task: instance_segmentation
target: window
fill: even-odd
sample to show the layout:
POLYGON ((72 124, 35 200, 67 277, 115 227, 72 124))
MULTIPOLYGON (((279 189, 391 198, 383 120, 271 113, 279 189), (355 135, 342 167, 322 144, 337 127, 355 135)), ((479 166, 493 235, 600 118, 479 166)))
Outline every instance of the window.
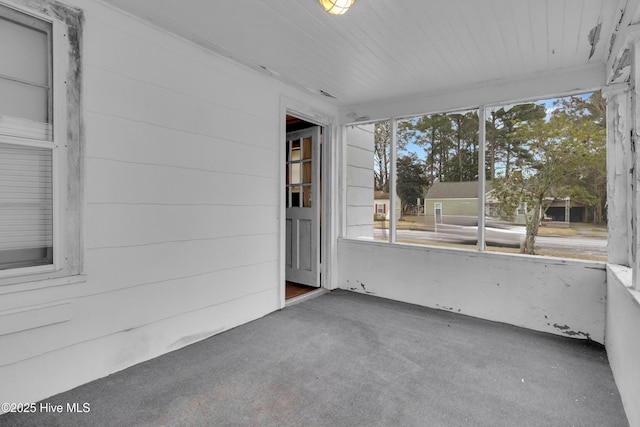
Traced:
MULTIPOLYGON (((374 184, 374 238, 384 241, 477 249, 478 238, 483 238, 485 245, 480 245, 481 250, 603 261, 607 261, 606 103, 599 92, 594 92, 511 105, 484 107, 479 110, 433 114, 397 119, 395 124, 388 120, 355 127, 368 131, 373 153, 362 152, 374 158, 373 172, 374 184), (392 222, 378 213, 383 195, 390 202, 395 201, 398 220, 394 231, 387 225, 392 222), (388 191, 391 175, 395 176, 396 193, 388 191), (480 129, 484 134, 484 150, 480 143, 480 129), (393 127, 398 129, 396 135, 391 135, 393 127), (479 116, 480 110, 484 115, 482 122, 479 116)), ((350 165, 366 163, 352 156, 350 165)), ((356 137, 352 131, 347 137, 356 137)))
POLYGON ((599 92, 590 93, 493 108, 487 114, 487 171, 493 190, 485 195, 485 205, 493 205, 496 209, 486 212, 485 239, 489 250, 509 251, 509 245, 523 253, 601 261, 607 261, 606 196, 607 183, 606 168, 606 103, 599 92))
POLYGON ((398 127, 396 173, 396 193, 402 206, 397 233, 397 242, 441 246, 474 248, 477 237, 477 225, 478 205, 477 200, 478 154, 479 150, 478 135, 478 114, 476 110, 459 112, 424 115, 399 120, 398 127))
POLYGON ((53 159, 51 61, 51 42, 52 24, 48 23, 2 6, 0 20, 0 38, 5 42, 0 45, 0 56, 4 59, 0 64, 0 154, 0 217, 3 224, 0 245, 0 269, 53 264, 53 159))
POLYGON ((287 186, 286 191, 287 207, 303 207, 307 208, 312 207, 312 137, 308 137, 301 139, 287 140, 287 171, 286 180, 287 186))
POLYGON ((79 49, 70 49, 71 40, 79 45, 80 25, 80 12, 62 5, 58 12, 67 14, 65 23, 40 14, 19 10, 0 4, 0 122, 0 284, 16 283, 5 278, 12 276, 46 273, 52 278, 51 271, 58 271, 61 276, 79 272, 80 249, 79 245, 80 179, 80 105, 68 109, 67 104, 70 94, 78 99, 80 84, 79 49), (67 73, 73 61, 76 68, 67 73), (61 238, 63 228, 67 238, 61 238), (71 31, 75 37, 66 37, 71 31))
POLYGON ((376 207, 374 218, 374 239, 388 241, 389 237, 388 231, 391 225, 389 221, 391 217, 389 212, 390 200, 391 160, 391 122, 387 120, 363 125, 357 127, 363 132, 367 132, 372 140, 374 153, 373 176, 373 201, 376 207))

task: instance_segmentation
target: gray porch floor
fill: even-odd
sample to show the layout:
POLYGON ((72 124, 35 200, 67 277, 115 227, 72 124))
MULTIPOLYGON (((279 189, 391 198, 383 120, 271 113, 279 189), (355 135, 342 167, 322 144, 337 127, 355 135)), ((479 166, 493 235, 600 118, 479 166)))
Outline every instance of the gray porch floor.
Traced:
POLYGON ((334 291, 300 303, 195 344, 47 399, 50 403, 89 402, 92 410, 87 414, 11 414, 0 416, 0 425, 129 426, 191 425, 322 426, 380 425, 461 426, 628 426, 604 349, 592 343, 545 334, 455 314, 344 291, 334 291))

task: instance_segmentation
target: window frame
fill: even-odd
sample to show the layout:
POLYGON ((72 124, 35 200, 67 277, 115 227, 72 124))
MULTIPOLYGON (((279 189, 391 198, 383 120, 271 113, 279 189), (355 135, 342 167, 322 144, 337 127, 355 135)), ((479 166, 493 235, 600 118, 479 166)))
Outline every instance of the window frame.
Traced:
MULTIPOLYGON (((26 16, 51 25, 51 32, 48 59, 50 78, 49 113, 51 117, 51 123, 52 131, 50 140, 42 140, 26 137, 12 136, 0 134, 0 143, 16 146, 40 148, 50 150, 52 159, 52 234, 53 255, 51 264, 24 267, 8 268, 0 271, 0 285, 4 285, 5 281, 15 277, 28 276, 33 276, 35 281, 41 279, 37 275, 56 273, 68 274, 67 251, 65 237, 63 232, 65 216, 64 209, 67 205, 67 169, 68 129, 67 116, 68 112, 67 103, 67 84, 66 79, 69 59, 66 24, 50 16, 12 4, 0 0, 0 5, 15 12, 19 16, 26 16)), ((42 30, 32 25, 27 25, 21 24, 37 30, 42 30)), ((12 19, 13 15, 6 18, 12 19)), ((8 284, 14 283, 9 280, 8 284)))
MULTIPOLYGON (((487 152, 486 129, 487 114, 493 109, 510 108, 518 104, 536 103, 549 100, 595 93, 599 91, 604 95, 605 86, 561 92, 554 95, 544 95, 498 102, 489 102, 460 109, 451 109, 435 110, 426 113, 392 116, 382 116, 378 118, 369 118, 365 121, 350 122, 344 123, 345 127, 379 123, 389 121, 391 128, 396 130, 391 132, 390 150, 393 154, 390 159, 390 168, 395 168, 398 156, 395 155, 397 147, 397 130, 399 122, 421 116, 440 114, 460 114, 476 110, 479 118, 485 118, 478 120, 478 178, 478 194, 485 195, 478 199, 478 228, 477 239, 479 243, 474 251, 479 252, 496 253, 496 251, 487 251, 486 246, 485 232, 487 228, 485 222, 487 211, 485 184, 486 183, 485 168, 479 166, 485 164, 487 152)), ((375 240, 379 242, 393 244, 408 244, 403 242, 396 242, 396 219, 390 220, 388 240, 375 240)), ((546 255, 554 259, 563 260, 575 260, 580 258, 575 258, 552 255, 546 255)), ((390 202, 395 203, 397 196, 396 191, 390 191, 390 202)), ((588 262, 605 263, 612 262, 608 260, 592 260, 588 262)), ((419 246, 428 247, 439 247, 426 243, 419 246)), ((604 119, 608 122, 609 110, 606 110, 607 117, 604 119)), ((395 188, 395 182, 391 182, 389 186, 395 188)), ((529 208, 525 203, 525 214, 529 208)), ((458 248, 447 248, 451 250, 461 250, 458 248)), ((395 171, 390 175, 395 178, 395 171)), ((517 216, 519 208, 514 211, 517 216)), ((607 258, 611 255, 608 250, 607 258)), ((607 135, 606 143, 609 144, 607 135)), ((347 200, 344 205, 349 205, 347 200)), ((396 211, 390 209, 390 213, 396 211)), ((436 205, 434 203, 434 214, 436 205)))

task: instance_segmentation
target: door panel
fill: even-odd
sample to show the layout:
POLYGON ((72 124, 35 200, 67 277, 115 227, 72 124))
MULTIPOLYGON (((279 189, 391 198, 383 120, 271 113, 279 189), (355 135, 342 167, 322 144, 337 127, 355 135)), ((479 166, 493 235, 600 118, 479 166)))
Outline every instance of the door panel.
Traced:
POLYGON ((320 259, 319 255, 320 233, 319 215, 320 211, 320 184, 319 166, 320 144, 320 127, 314 127, 287 134, 286 149, 286 221, 286 280, 311 286, 320 286, 320 259))
POLYGON ((298 269, 306 271, 312 271, 312 250, 311 246, 312 238, 312 221, 301 219, 298 223, 299 226, 298 231, 299 262, 298 269))

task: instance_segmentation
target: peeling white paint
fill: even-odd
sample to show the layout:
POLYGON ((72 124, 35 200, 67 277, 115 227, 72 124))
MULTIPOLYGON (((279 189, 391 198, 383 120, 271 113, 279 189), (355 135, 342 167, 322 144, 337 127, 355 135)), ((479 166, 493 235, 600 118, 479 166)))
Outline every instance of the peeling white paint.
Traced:
POLYGON ((392 245, 383 243, 344 239, 339 241, 338 254, 341 261, 339 269, 339 282, 341 288, 486 319, 559 335, 592 340, 604 344, 606 285, 605 265, 600 263, 518 255, 511 255, 400 244, 392 245))
POLYGON ((608 235, 608 260, 612 263, 631 266, 631 237, 628 231, 631 219, 631 194, 629 190, 630 186, 632 165, 631 149, 630 106, 629 85, 625 83, 606 87, 602 92, 607 100, 607 173, 608 235))

